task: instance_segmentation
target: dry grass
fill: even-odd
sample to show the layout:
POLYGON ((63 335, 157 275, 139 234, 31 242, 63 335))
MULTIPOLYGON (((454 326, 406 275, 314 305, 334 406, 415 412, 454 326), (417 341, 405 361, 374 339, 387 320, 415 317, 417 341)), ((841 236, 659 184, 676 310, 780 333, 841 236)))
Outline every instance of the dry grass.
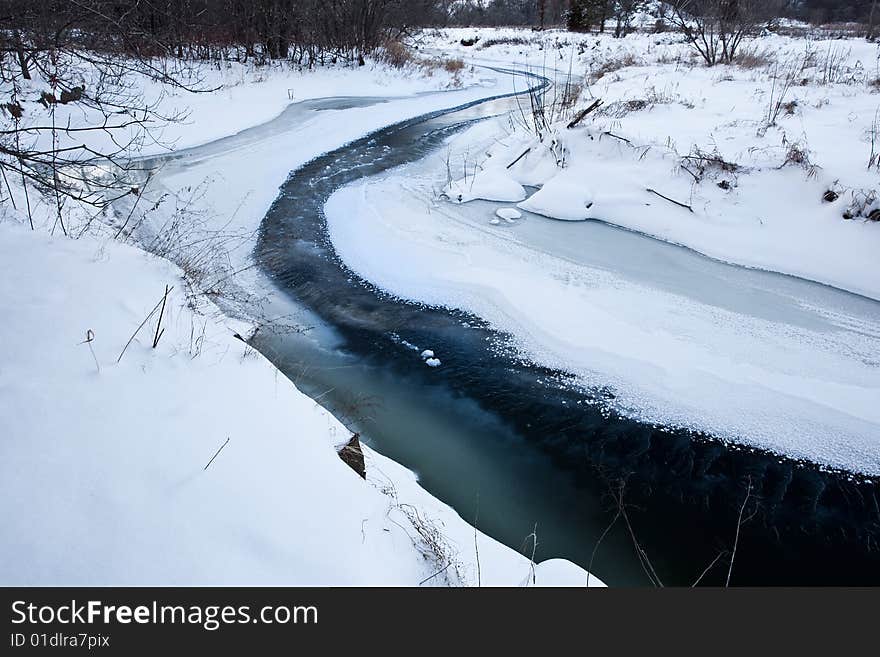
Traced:
POLYGON ((443 70, 453 75, 453 84, 459 83, 458 74, 465 69, 466 65, 464 61, 458 58, 450 59, 428 59, 420 57, 404 44, 399 41, 388 40, 375 53, 376 61, 397 69, 420 69, 422 74, 430 76, 437 70, 443 70))
POLYGON ((412 51, 399 41, 392 40, 388 40, 375 52, 375 58, 380 62, 397 69, 401 69, 414 64, 418 61, 412 51))
POLYGON ((457 59, 448 59, 443 62, 443 67, 447 72, 455 74, 459 72, 465 68, 465 64, 463 60, 455 58, 457 59))
POLYGON ((880 210, 875 207, 877 199, 877 192, 872 189, 850 190, 851 198, 850 202, 842 215, 844 219, 853 219, 860 218, 872 221, 880 221, 880 210))
POLYGON ((480 43, 477 47, 480 49, 485 49, 493 46, 506 45, 520 45, 524 46, 532 43, 532 40, 519 36, 514 37, 500 37, 489 39, 480 43))
POLYGON ((743 49, 737 54, 733 61, 734 65, 744 69, 762 69, 767 68, 776 61, 774 55, 767 50, 754 47, 753 48, 743 49))
POLYGON ((806 172, 807 178, 815 178, 818 172, 821 167, 811 162, 808 149, 798 141, 790 143, 784 160, 780 168, 788 166, 796 166, 802 168, 806 172))
POLYGON ((595 68, 591 68, 589 75, 590 82, 594 83, 606 75, 621 69, 638 65, 640 61, 631 53, 625 53, 619 57, 607 60, 603 62, 595 68))

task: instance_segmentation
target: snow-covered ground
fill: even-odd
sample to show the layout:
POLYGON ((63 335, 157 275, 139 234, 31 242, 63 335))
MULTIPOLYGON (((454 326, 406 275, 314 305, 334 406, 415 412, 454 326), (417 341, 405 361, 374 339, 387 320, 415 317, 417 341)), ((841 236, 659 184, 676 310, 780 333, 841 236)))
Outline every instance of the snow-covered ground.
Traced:
MULTIPOLYGON (((83 144, 103 153, 111 152, 133 140, 139 155, 160 154, 212 142, 273 119, 292 103, 315 98, 338 96, 406 96, 445 89, 452 90, 472 86, 479 77, 467 68, 449 72, 440 65, 429 67, 413 65, 401 70, 371 59, 365 67, 354 68, 348 65, 330 65, 306 71, 282 62, 261 66, 230 61, 219 63, 177 63, 173 61, 153 66, 157 70, 165 70, 179 83, 173 85, 134 73, 115 81, 101 78, 87 62, 72 59, 68 64, 70 71, 66 74, 71 84, 79 83, 88 89, 104 88, 103 93, 116 102, 126 101, 132 108, 147 110, 144 124, 132 121, 132 116, 109 117, 108 130, 77 132, 79 128, 104 125, 103 114, 96 107, 86 107, 78 103, 54 105, 57 145, 62 148, 83 144)), ((16 91, 25 111, 20 123, 22 128, 34 125, 49 125, 50 109, 38 104, 40 93, 50 89, 50 84, 35 73, 32 80, 20 80, 16 91)), ((51 146, 51 132, 23 132, 22 145, 51 146)))
MULTIPOLYGON (((48 235, 54 208, 31 196, 37 231, 27 230, 22 189, 11 181, 19 212, 4 204, 0 232, 0 260, 5 264, 0 303, 6 310, 0 332, 5 349, 0 364, 0 522, 4 523, 0 580, 4 585, 339 584, 462 585, 586 584, 586 573, 570 562, 552 559, 535 566, 525 557, 474 530, 450 508, 424 492, 411 472, 365 447, 367 482, 341 461, 335 451, 351 437, 344 427, 235 336, 249 326, 225 317, 171 263, 113 238, 105 216, 86 229, 74 223, 87 215, 70 211, 68 225, 79 239, 48 235), (168 285, 171 289, 164 307, 160 302, 168 285)), ((209 165, 206 149, 187 169, 193 179, 222 174, 226 179, 192 202, 187 210, 206 217, 202 229, 227 225, 238 216, 238 228, 255 230, 280 182, 294 165, 368 130, 414 114, 494 93, 500 85, 415 97, 411 94, 446 87, 451 80, 440 75, 425 79, 362 68, 358 71, 283 72, 271 81, 245 80, 241 87, 195 96, 168 96, 191 110, 188 127, 169 127, 180 146, 198 144, 243 130, 276 115, 290 103, 286 88, 294 88, 294 101, 320 96, 409 96, 383 106, 340 110, 331 117, 289 125, 284 136, 250 140, 235 156, 209 165)), ((156 229, 170 214, 158 212, 144 219, 156 229)))
POLYGON ((514 347, 531 359, 576 373, 584 383, 614 386, 617 408, 648 421, 692 427, 724 438, 838 468, 880 475, 880 330, 880 277, 876 272, 880 222, 870 221, 880 173, 869 161, 880 98, 876 93, 878 46, 861 41, 821 41, 768 35, 745 45, 740 65, 705 68, 675 34, 636 34, 620 40, 606 36, 485 29, 439 32, 430 47, 474 61, 492 61, 584 76, 578 102, 537 134, 520 120, 487 122, 456 138, 433 160, 337 192, 326 206, 334 245, 352 269, 398 296, 473 311, 514 336, 514 347), (580 219, 615 224, 732 263, 794 275, 865 295, 866 299, 794 279, 728 267, 684 250, 580 219), (446 157, 483 151, 486 157, 450 183, 447 179, 446 157), (600 97, 604 104, 569 131, 569 119, 600 97), (497 209, 517 207, 528 212, 523 219, 498 220, 497 209), (460 38, 480 36, 476 46, 462 46, 460 38), (822 200, 829 190, 838 198, 822 200))
MULTIPOLYGON (((678 34, 632 34, 625 39, 551 31, 541 35, 515 30, 453 30, 436 35, 432 44, 446 52, 514 63, 539 71, 554 68, 584 78, 571 82, 580 92, 580 109, 601 98, 603 105, 572 131, 564 128, 574 109, 540 136, 522 129, 492 148, 479 176, 494 172, 496 188, 504 180, 552 187, 522 202, 525 208, 556 219, 599 219, 684 245, 718 259, 807 278, 880 299, 880 276, 870 275, 880 244, 880 222, 864 220, 880 206, 877 196, 880 179, 880 48, 863 40, 794 39, 770 34, 743 45, 740 65, 705 67, 678 34), (481 36, 476 46, 465 48, 459 42, 462 36, 481 36), (527 149, 531 151, 508 170, 506 166, 527 149), (653 192, 693 208, 691 212, 653 192), (832 201, 822 200, 828 191, 835 193, 832 201)), ((515 193, 502 200, 522 201, 515 193)))
MULTIPOLYGON (((268 122, 246 128, 239 121, 240 114, 231 112, 232 122, 227 133, 230 137, 192 148, 178 150, 175 158, 161 164, 156 175, 145 188, 144 197, 151 203, 160 202, 160 208, 144 227, 160 226, 182 205, 204 217, 204 230, 222 230, 229 234, 240 235, 254 233, 290 172, 319 154, 339 147, 383 126, 444 108, 458 106, 487 96, 509 93, 515 89, 512 77, 477 67, 458 77, 468 83, 450 88, 450 78, 436 74, 428 78, 414 78, 384 86, 371 79, 365 85, 343 84, 330 91, 326 83, 311 86, 301 85, 297 101, 338 96, 340 109, 326 109, 319 111, 308 103, 294 104, 268 122)), ((230 253, 237 270, 250 263, 250 248, 245 247, 230 253)), ((211 111, 207 108, 201 116, 207 124, 215 121, 211 111)), ((127 214, 123 203, 117 214, 124 218, 127 214)), ((195 145, 203 140, 194 138, 195 145)))

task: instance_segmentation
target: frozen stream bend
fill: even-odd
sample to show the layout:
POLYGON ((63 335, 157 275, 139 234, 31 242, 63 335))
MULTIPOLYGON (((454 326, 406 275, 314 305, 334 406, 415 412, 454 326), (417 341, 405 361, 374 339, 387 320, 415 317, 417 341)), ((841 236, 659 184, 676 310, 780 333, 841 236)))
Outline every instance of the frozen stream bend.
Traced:
MULTIPOLYGON (((446 139, 480 119, 510 109, 500 99, 393 125, 314 159, 293 172, 263 222, 257 253, 258 261, 290 302, 313 313, 333 331, 332 350, 341 347, 350 358, 387 370, 394 381, 404 380, 409 390, 424 383, 424 406, 430 407, 438 385, 455 398, 471 400, 504 422, 510 432, 544 448, 564 468, 579 474, 598 500, 603 491, 594 474, 598 466, 607 478, 627 477, 632 501, 648 501, 655 526, 643 527, 644 538, 660 548, 673 514, 686 514, 675 521, 689 527, 696 513, 707 542, 729 531, 729 514, 740 506, 746 480, 756 482, 752 500, 760 499, 766 528, 800 537, 805 528, 815 540, 801 553, 807 562, 814 547, 816 561, 827 562, 829 541, 850 556, 845 566, 858 569, 877 560, 858 551, 876 539, 878 518, 874 482, 828 472, 757 450, 736 450, 688 429, 663 427, 622 415, 605 404, 615 393, 614 380, 585 394, 559 369, 525 361, 513 350, 497 346, 510 344, 510 338, 471 314, 399 301, 358 277, 341 262, 329 241, 323 207, 330 196, 350 183, 420 159, 434 152, 446 139), (430 371, 409 345, 430 346, 442 359, 442 366, 430 371)), ((601 262, 583 263, 572 253, 560 252, 557 232, 585 226, 527 232, 536 222, 527 217, 520 235, 503 237, 504 250, 531 249, 536 256, 569 259, 630 283, 652 281, 658 295, 681 294, 682 266, 702 267, 705 260, 678 248, 593 223, 590 229, 611 234, 594 255, 601 262), (645 258, 618 258, 622 249, 638 248, 645 258)), ((755 301, 751 314, 769 321, 789 311, 774 309, 773 292, 800 282, 756 272, 743 273, 760 277, 742 290, 731 284, 717 307, 735 312, 755 301)), ((201 158, 234 156, 234 152, 289 129, 291 122, 282 118, 223 141, 182 153, 171 166, 183 171, 201 158)), ((291 356, 290 338, 269 324, 254 343, 304 389, 309 389, 308 375, 291 356)), ((477 205, 458 216, 445 215, 463 235, 485 234, 489 207, 477 205)), ((395 188, 390 200, 407 205, 421 184, 432 179, 434 163, 427 161, 410 169, 416 176, 403 188, 395 188)), ((714 297, 713 285, 738 268, 729 268, 697 281, 685 298, 703 301, 714 297)), ((760 552, 761 562, 743 581, 766 581, 765 572, 784 562, 760 552)), ((831 320, 803 310, 791 323, 805 330, 831 320)), ((450 480, 431 489, 446 501, 465 482, 450 480)), ((431 461, 404 461, 424 473, 430 472, 431 461)), ((345 408, 334 408, 334 393, 320 400, 344 417, 345 408)), ((871 302, 846 295, 852 303, 877 312, 871 302)), ((332 109, 340 102, 326 99, 309 102, 332 109)), ((395 179, 369 180, 380 191, 395 179)), ((828 289, 813 285, 819 304, 828 289)), ((459 434, 480 435, 470 427, 459 426, 459 434)), ((749 528, 759 540, 764 532, 755 523, 749 528)), ((456 505, 466 518, 472 510, 456 505)), ((427 237, 414 231, 416 244, 427 237)))
POLYGON ((880 475, 880 302, 795 278, 725 264, 667 243, 597 222, 562 222, 531 214, 514 221, 499 221, 494 212, 505 204, 480 201, 460 205, 433 201, 445 183, 447 152, 455 161, 467 153, 483 153, 500 132, 485 123, 454 139, 439 154, 338 190, 330 197, 325 210, 334 249, 354 272, 400 298, 472 312, 512 338, 510 348, 530 361, 571 374, 586 390, 608 389, 614 397, 608 403, 615 410, 640 421, 690 429, 725 440, 830 467, 873 476, 880 475))
POLYGON ((342 333, 347 348, 448 387, 500 415, 569 466, 588 474, 593 467, 630 478, 636 488, 733 510, 750 480, 773 531, 807 529, 873 545, 879 532, 874 475, 880 474, 880 406, 874 402, 880 386, 880 303, 804 281, 723 264, 671 245, 597 223, 563 224, 530 216, 518 228, 501 233, 487 223, 496 205, 432 206, 431 195, 444 182, 443 155, 422 160, 488 110, 484 106, 391 126, 295 170, 265 219, 258 254, 262 263, 286 290, 342 333), (569 313, 576 339, 567 334, 530 342, 529 335, 542 329, 522 319, 541 312, 569 313), (509 276, 512 285, 528 284, 534 307, 511 309, 502 279, 522 265, 524 276, 509 276), (593 322, 584 321, 583 306, 571 305, 548 280, 564 281, 563 290, 594 309, 593 322), (408 345, 432 348, 443 365, 430 371, 408 345), (828 472, 828 467, 859 471, 867 477, 828 472), (555 341, 560 350, 533 349, 555 341), (328 198, 329 231, 324 207, 328 198))

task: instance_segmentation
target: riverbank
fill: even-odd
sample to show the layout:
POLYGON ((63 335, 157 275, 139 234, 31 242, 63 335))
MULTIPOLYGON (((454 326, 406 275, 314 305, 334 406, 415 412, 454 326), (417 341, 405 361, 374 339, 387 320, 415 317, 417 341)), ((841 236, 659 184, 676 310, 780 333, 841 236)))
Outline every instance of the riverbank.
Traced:
MULTIPOLYGON (((327 208, 331 238, 344 261, 360 275, 401 298, 471 311, 513 338, 509 347, 536 363, 572 374, 588 389, 606 386, 614 393, 613 409, 639 421, 707 433, 721 439, 830 467, 870 475, 880 474, 879 418, 874 401, 879 389, 877 302, 820 286, 728 266, 578 221, 595 218, 737 264, 794 274, 872 295, 875 278, 869 274, 880 237, 876 221, 843 218, 841 202, 821 200, 829 176, 843 176, 858 188, 871 184, 871 175, 852 158, 838 157, 826 148, 815 151, 829 167, 771 166, 776 146, 763 148, 792 127, 783 123, 755 136, 747 90, 762 92, 766 70, 730 66, 705 70, 692 61, 677 35, 635 35, 624 40, 557 33, 519 35, 510 30, 479 30, 480 47, 461 46, 459 29, 435 37, 450 52, 494 59, 504 56, 539 69, 541 60, 570 58, 574 72, 586 61, 587 76, 579 107, 587 109, 601 84, 606 104, 570 130, 563 115, 540 130, 514 120, 480 126, 447 144, 428 164, 334 194, 327 208), (713 158, 680 160, 656 131, 692 130, 672 142, 693 144, 702 130, 725 147, 713 158), (636 103, 641 86, 675 79, 677 92, 673 100, 636 103), (728 87, 739 90, 737 105, 722 112, 728 87), (699 185, 686 170, 688 162, 701 169, 699 185)), ((813 65, 799 68, 809 80, 792 92, 802 129, 825 140, 836 113, 872 102, 866 83, 836 80, 815 82, 813 65), (817 93, 831 99, 814 108, 817 93)), ((772 36, 762 40, 766 61, 783 61, 806 43, 813 54, 829 44, 772 36)), ((868 45, 852 41, 852 51, 838 63, 840 71, 853 69, 868 45)), ((545 99, 547 116, 557 111, 558 90, 545 99)), ((561 114, 576 116, 576 105, 561 114)))
MULTIPOLYGON (((1 578, 6 585, 336 584, 477 585, 587 584, 586 572, 567 561, 551 560, 538 564, 484 535, 422 489, 412 473, 365 447, 367 481, 363 480, 335 454, 351 435, 337 420, 305 395, 235 334, 247 335, 250 325, 224 316, 213 302, 218 279, 193 279, 192 261, 181 261, 184 270, 120 241, 144 245, 131 226, 161 237, 164 223, 131 205, 120 207, 115 219, 89 224, 65 223, 80 239, 49 236, 53 207, 33 204, 38 231, 27 230, 27 215, 6 206, 0 231, 0 250, 9 270, 0 289, 0 304, 14 310, 0 330, 8 351, 0 371, 0 410, 7 438, 2 444, 2 521, 7 529, 1 578)), ((240 216, 237 235, 245 253, 249 228, 254 230, 271 199, 270 187, 285 176, 298 159, 308 159, 326 145, 313 134, 344 141, 395 117, 458 102, 457 92, 477 99, 486 89, 471 90, 412 98, 362 113, 356 108, 338 109, 327 123, 306 121, 298 135, 287 134, 270 162, 261 151, 248 161, 238 160, 229 177, 246 185, 229 192, 236 204, 219 217, 200 200, 218 201, 210 192, 185 206, 201 231, 213 232, 240 216), (301 143, 294 156, 284 148, 301 143)), ((375 95, 376 83, 365 70, 361 89, 347 81, 344 95, 375 95)), ((254 100, 249 92, 241 96, 240 113, 223 101, 230 116, 250 116, 243 108, 254 100)), ((233 256, 202 272, 205 277, 226 271, 236 261, 233 256)), ((208 101, 190 120, 210 119, 218 107, 208 101)), ((196 175, 191 157, 187 172, 196 175)))
MULTIPOLYGON (((306 311, 318 329, 307 337, 262 330, 254 341, 277 364, 388 453, 422 473, 426 487, 469 517, 479 511, 480 525, 515 548, 537 519, 541 549, 565 556, 617 583, 640 585, 649 583, 631 548, 631 539, 611 505, 621 486, 640 542, 647 547, 663 582, 689 586, 711 562, 703 583, 717 583, 738 517, 744 502, 748 508, 734 584, 865 583, 877 571, 877 514, 872 502, 877 480, 828 470, 753 448, 739 448, 698 432, 633 419, 612 410, 616 392, 608 387, 586 390, 563 371, 549 369, 522 355, 515 340, 481 318, 455 308, 411 302, 394 296, 348 268, 334 238, 334 198, 376 191, 377 213, 360 213, 361 207, 344 208, 342 220, 368 235, 352 249, 376 246, 364 259, 375 263, 383 248, 396 249, 397 238, 386 234, 390 226, 413 244, 412 262, 419 263, 422 242, 431 245, 438 224, 449 236, 433 245, 438 253, 475 251, 464 222, 431 201, 432 178, 418 173, 445 165, 445 147, 478 119, 484 105, 429 119, 393 125, 316 159, 292 173, 263 222, 257 259, 278 285, 273 300, 288 299, 297 314, 306 311), (384 211, 387 203, 410 212, 384 211)), ((667 291, 693 280, 700 266, 723 266, 692 252, 606 225, 551 222, 555 226, 610 233, 582 253, 597 257, 604 270, 630 261, 629 272, 667 291), (680 272, 669 268, 684 255, 680 272), (649 256, 622 260, 621 253, 649 256)), ((722 300, 731 311, 771 313, 791 321, 789 301, 777 310, 773 298, 792 293, 777 286, 793 279, 735 268, 735 276, 722 300), (755 290, 764 285, 768 304, 755 304, 755 290)), ((454 206, 475 209, 476 227, 493 230, 494 204, 454 206)), ((722 302, 715 288, 689 288, 691 302, 722 302)), ((412 271, 412 285, 420 290, 435 261, 428 257, 412 271)), ((463 277, 473 273, 474 266, 496 264, 474 258, 460 265, 463 277)), ((730 277, 715 272, 707 279, 719 283, 730 277)), ((381 265, 398 273, 396 257, 381 265)), ((520 231, 530 229, 528 218, 517 220, 520 231)), ((274 310, 282 317, 291 314, 283 304, 274 310)), ((571 251, 583 245, 569 236, 571 251)), ((448 294, 450 289, 439 284, 433 291, 448 294)), ((471 129, 493 131, 490 123, 471 129)))
MULTIPOLYGON (((876 149, 878 82, 877 45, 862 39, 830 38, 818 30, 796 37, 769 33, 745 41, 734 64, 707 67, 678 33, 635 33, 622 40, 608 35, 580 35, 552 30, 541 33, 510 29, 439 30, 427 43, 446 55, 482 60, 502 59, 538 71, 551 66, 572 71, 571 79, 544 101, 542 124, 532 124, 529 107, 473 165, 481 175, 513 184, 514 193, 494 200, 519 203, 527 210, 558 220, 601 220, 690 248, 722 261, 801 277, 880 300, 879 277, 868 275, 880 245, 876 149), (547 187, 526 200, 517 184, 547 187), (590 106, 591 111, 569 129, 567 124, 590 106)), ((465 179, 459 182, 479 197, 479 181, 465 179)))

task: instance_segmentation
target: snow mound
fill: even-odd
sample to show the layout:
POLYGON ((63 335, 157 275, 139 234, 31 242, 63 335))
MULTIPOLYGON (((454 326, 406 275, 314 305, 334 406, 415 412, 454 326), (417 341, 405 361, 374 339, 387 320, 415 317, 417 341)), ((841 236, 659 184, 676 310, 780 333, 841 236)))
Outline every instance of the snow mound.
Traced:
POLYGON ((519 208, 544 216, 556 219, 570 221, 582 221, 591 218, 590 208, 593 204, 594 197, 591 191, 581 180, 573 179, 569 176, 558 175, 550 180, 538 191, 526 200, 518 204, 519 208))
POLYGON ((562 559, 550 559, 536 565, 534 571, 534 581, 530 578, 524 584, 542 587, 574 587, 587 585, 591 587, 604 587, 603 582, 594 576, 584 577, 583 570, 566 560, 562 559))
POLYGON ((478 199, 503 202, 515 202, 524 200, 527 195, 522 185, 515 180, 504 168, 487 168, 471 176, 450 183, 444 190, 444 195, 451 201, 455 203, 463 203, 478 199))
MULTIPOLYGON (((443 528, 443 539, 453 545, 479 545, 481 581, 471 551, 459 551, 460 571, 449 580, 462 584, 519 585, 533 568, 523 556, 473 529, 455 511, 421 489, 414 473, 364 446, 368 481, 359 478, 337 455, 334 446, 351 435, 339 422, 231 334, 243 327, 219 318, 212 306, 196 316, 184 295, 180 271, 169 263, 113 241, 59 239, 10 224, 0 224, 0 260, 10 266, 0 285, 0 307, 18 309, 0 325, 0 340, 8 349, 0 368, 0 426, 0 523, 4 528, 0 580, 4 586, 207 585, 418 585, 438 569, 416 546, 408 519, 381 490, 391 484, 399 500, 443 528), (154 322, 144 327, 118 359, 123 346, 168 284, 174 284, 163 317, 161 341, 152 349, 154 322), (205 327, 198 347, 191 342, 191 328, 196 322, 205 327), (277 508, 278 499, 295 501, 277 508), (308 541, 298 532, 308 526, 308 541)), ((571 583, 585 582, 586 572, 578 568, 569 570, 571 583)), ((545 581, 539 565, 535 568, 537 584, 545 581)))
POLYGON ((522 213, 514 208, 498 208, 495 213, 499 217, 509 222, 513 221, 522 217, 522 213))

